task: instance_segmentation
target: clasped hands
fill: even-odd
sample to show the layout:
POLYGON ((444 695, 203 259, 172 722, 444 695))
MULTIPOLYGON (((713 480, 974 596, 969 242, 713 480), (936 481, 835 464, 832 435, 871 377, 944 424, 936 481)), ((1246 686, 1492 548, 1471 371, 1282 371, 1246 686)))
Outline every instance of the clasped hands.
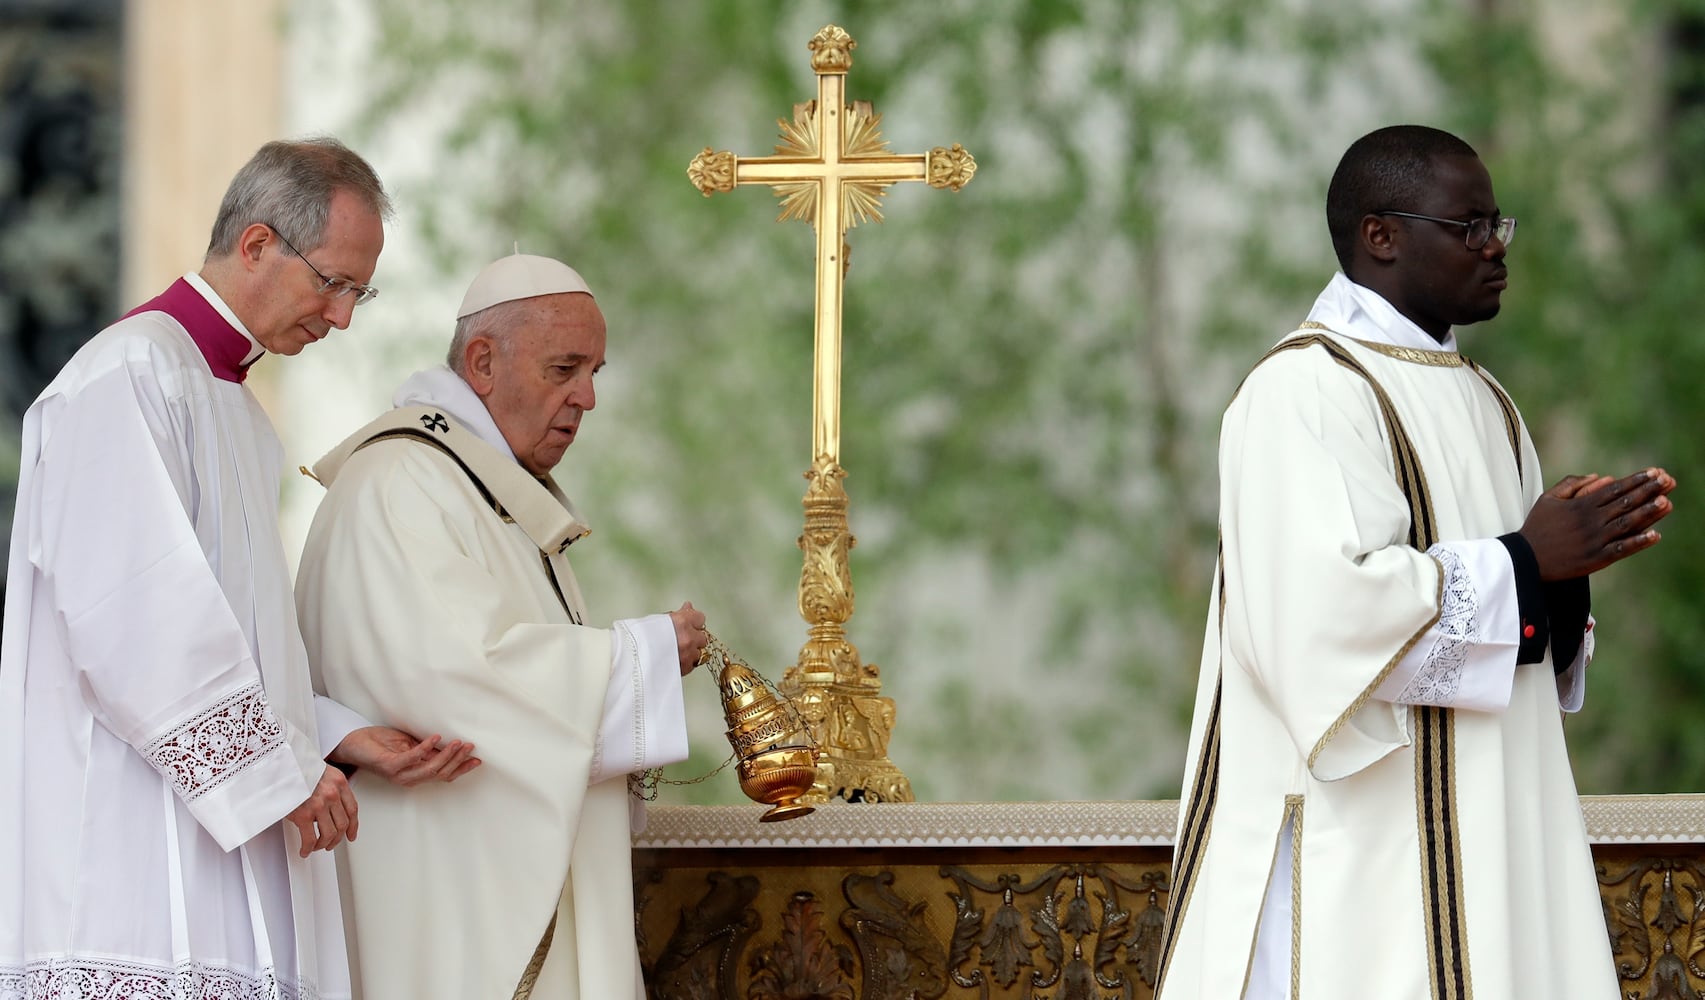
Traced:
POLYGON ((1654 526, 1674 509, 1668 495, 1677 483, 1663 468, 1651 467, 1619 479, 1596 474, 1567 476, 1544 493, 1534 505, 1519 532, 1534 552, 1542 580, 1549 582, 1583 577, 1656 544, 1662 538, 1654 526))
MULTIPOLYGON (((368 726, 351 731, 329 755, 328 760, 373 771, 402 788, 430 781, 451 782, 481 765, 480 759, 473 756, 474 745, 457 739, 442 745, 438 734, 419 740, 404 731, 384 726, 368 726)), ((284 818, 296 826, 301 836, 300 856, 307 857, 313 850, 330 850, 344 839, 356 840, 358 829, 358 805, 343 771, 328 763, 310 797, 284 818)))

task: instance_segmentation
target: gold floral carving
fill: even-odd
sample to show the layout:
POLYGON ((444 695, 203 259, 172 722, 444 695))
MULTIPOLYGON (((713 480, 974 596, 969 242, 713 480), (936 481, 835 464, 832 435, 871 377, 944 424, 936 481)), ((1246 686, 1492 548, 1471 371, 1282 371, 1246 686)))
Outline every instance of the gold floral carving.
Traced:
MULTIPOLYGON (((861 807, 831 804, 797 823, 759 827, 747 806, 655 808, 635 850, 635 922, 652 997, 748 998, 749 950, 773 940, 797 892, 809 892, 821 908, 821 938, 799 936, 827 954, 824 969, 851 953, 855 966, 835 982, 854 982, 863 1000, 870 984, 948 982, 946 996, 1000 1000, 1150 1000, 1168 891, 1170 840, 1177 824, 1175 801, 920 803, 861 807), (909 947, 867 950, 853 934, 877 934, 882 921, 901 920, 934 943, 926 948, 904 931, 909 947), (873 979, 863 968, 872 961, 941 965, 873 979), (855 910, 889 917, 848 917, 855 910)), ((1705 986, 1705 795, 1584 796, 1582 803, 1621 1000, 1702 1000, 1705 986)), ((1249 941, 1224 941, 1226 961, 1246 962, 1249 941)))
POLYGON ((927 921, 927 902, 904 900, 893 891, 894 873, 884 871, 873 875, 849 874, 841 885, 844 896, 852 906, 841 915, 841 925, 856 941, 863 966, 862 998, 900 999, 941 997, 947 990, 946 955, 927 921))
MULTIPOLYGON (((965 857, 965 849, 882 848, 885 863, 847 867, 848 852, 824 849, 756 853, 767 860, 746 868, 723 863, 714 868, 675 866, 670 856, 689 852, 649 849, 635 855, 636 926, 649 995, 656 1000, 792 1000, 896 1000, 903 997, 982 997, 1006 1000, 1151 999, 1169 883, 1166 848, 1095 850, 1081 860, 1039 865, 1025 858, 1059 853, 1057 848, 1002 849, 1010 859, 943 863, 943 859, 965 857), (647 928, 673 928, 655 955, 647 928)), ((1705 844, 1599 845, 1594 853, 1608 935, 1622 1000, 1700 1000, 1705 997, 1705 844)), ((1245 956, 1247 941, 1226 943, 1226 955, 1245 956)))
MULTIPOLYGON (((759 893, 760 881, 752 876, 713 871, 706 876, 708 887, 691 906, 681 907, 676 928, 653 963, 642 965, 649 996, 657 1000, 706 1000, 735 996, 738 959, 761 922, 751 904, 759 893)), ((654 886, 636 893, 636 901, 644 902, 657 894, 654 886)))
POLYGON ((984 986, 986 980, 1009 990, 1024 976, 1028 990, 1062 988, 1061 997, 1093 997, 1097 989, 1131 994, 1135 981, 1153 988, 1164 916, 1165 872, 1147 871, 1136 877, 1102 864, 1057 866, 1028 881, 1004 872, 991 879, 958 866, 943 866, 940 873, 954 882, 958 890, 948 894, 956 906, 956 921, 948 963, 954 984, 967 988, 984 986))
POLYGON ((957 192, 972 179, 976 171, 976 164, 972 155, 956 142, 951 148, 934 147, 930 152, 926 170, 928 183, 931 187, 939 189, 945 188, 957 192))
POLYGON ((1705 945, 1705 860, 1697 852, 1688 856, 1636 856, 1620 863, 1600 858, 1597 869, 1606 921, 1623 995, 1648 1000, 1696 1000, 1705 994, 1705 971, 1700 962, 1705 945))
POLYGON ((652 998, 706 1000, 886 1000, 970 996, 1036 1000, 1102 1000, 1106 998, 1151 998, 1166 891, 1167 866, 1162 860, 1052 864, 907 864, 843 867, 844 859, 802 868, 758 866, 735 873, 719 868, 645 869, 647 854, 641 853, 636 889, 641 925, 677 927, 666 946, 652 959, 641 930, 641 956, 652 998))
POLYGON ((846 473, 832 457, 821 454, 806 475, 805 527, 797 542, 804 555, 799 592, 799 612, 808 625, 808 637, 799 654, 798 663, 787 670, 777 688, 797 705, 825 757, 814 792, 801 801, 816 803, 836 795, 875 801, 912 801, 910 782, 887 760, 887 750, 897 714, 893 700, 880 696, 880 668, 862 662, 856 648, 847 640, 844 625, 853 612, 854 598, 848 555, 856 543, 847 522, 848 499, 842 483, 846 473))
POLYGON ((855 991, 851 981, 854 963, 850 948, 830 941, 823 927, 823 908, 811 891, 799 891, 794 894, 782 916, 782 932, 779 940, 753 953, 750 963, 752 975, 747 996, 752 1000, 855 1000, 855 991))
POLYGON ((735 172, 736 158, 731 151, 714 152, 707 146, 690 163, 688 171, 690 181, 707 197, 716 192, 731 192, 735 187, 735 172))
POLYGON ((851 51, 857 47, 856 41, 843 29, 832 24, 821 29, 807 45, 812 54, 811 67, 818 74, 844 73, 850 70, 852 64, 851 51))
MULTIPOLYGON (((853 604, 853 590, 848 561, 849 551, 857 544, 847 522, 848 497, 841 482, 846 472, 830 457, 822 454, 805 476, 809 484, 804 498, 805 526, 796 543, 804 554, 799 593, 799 611, 809 624, 842 624, 850 618, 853 604)), ((806 650, 812 661, 837 664, 836 679, 842 683, 857 682, 856 670, 835 654, 832 642, 809 643, 806 650)))

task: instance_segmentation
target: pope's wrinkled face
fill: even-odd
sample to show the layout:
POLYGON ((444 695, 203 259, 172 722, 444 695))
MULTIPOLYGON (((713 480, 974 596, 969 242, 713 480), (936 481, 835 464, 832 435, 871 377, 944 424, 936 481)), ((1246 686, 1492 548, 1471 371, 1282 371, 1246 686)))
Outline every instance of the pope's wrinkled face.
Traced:
POLYGON ((593 297, 583 293, 564 293, 528 299, 516 325, 479 347, 480 337, 470 344, 468 381, 483 401, 520 464, 535 476, 545 476, 556 466, 576 436, 584 413, 595 407, 594 377, 605 363, 606 323, 593 297))

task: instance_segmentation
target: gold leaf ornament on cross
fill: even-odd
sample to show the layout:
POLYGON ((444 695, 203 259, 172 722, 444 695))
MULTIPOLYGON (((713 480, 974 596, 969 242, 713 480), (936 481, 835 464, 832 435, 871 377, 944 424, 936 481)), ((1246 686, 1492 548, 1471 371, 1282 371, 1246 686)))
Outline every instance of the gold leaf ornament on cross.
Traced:
POLYGON ((813 54, 811 62, 812 69, 819 74, 830 73, 846 73, 852 66, 851 51, 857 47, 856 41, 843 29, 835 25, 828 25, 821 29, 808 44, 808 48, 813 54))
MULTIPOLYGON (((730 151, 716 151, 707 146, 689 163, 688 179, 705 196, 731 192, 740 182, 769 184, 782 204, 777 221, 801 220, 820 225, 819 200, 826 186, 839 195, 837 220, 843 232, 863 222, 882 221, 880 205, 888 187, 900 180, 921 180, 938 189, 960 191, 976 174, 975 158, 959 143, 911 156, 893 154, 880 132, 881 118, 869 101, 838 101, 842 111, 826 116, 841 121, 840 142, 824 145, 817 99, 794 105, 794 118, 777 121, 781 141, 774 148, 774 156, 741 158, 730 151)), ((858 45, 845 30, 830 24, 811 40, 812 69, 822 77, 833 77, 836 85, 819 87, 822 93, 845 94, 842 79, 852 66, 851 52, 858 45)))
POLYGON ((707 147, 691 161, 688 173, 691 181, 707 198, 714 192, 732 192, 735 187, 735 156, 731 151, 714 152, 707 147))

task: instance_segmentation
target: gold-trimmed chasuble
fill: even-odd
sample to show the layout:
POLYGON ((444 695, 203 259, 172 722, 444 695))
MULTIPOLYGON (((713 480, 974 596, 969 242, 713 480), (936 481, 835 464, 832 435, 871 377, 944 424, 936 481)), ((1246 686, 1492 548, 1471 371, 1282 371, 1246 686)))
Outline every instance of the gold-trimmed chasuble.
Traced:
POLYGON ((746 184, 769 184, 783 203, 778 221, 809 220, 816 232, 816 288, 812 456, 804 499, 805 525, 798 543, 804 554, 798 605, 809 631, 797 663, 785 672, 778 688, 796 703, 824 754, 815 788, 805 801, 821 801, 833 795, 875 801, 911 801, 910 783, 886 754, 895 719, 894 702, 880 695, 879 667, 862 663, 844 628, 855 606, 848 554, 856 542, 849 529, 840 455, 840 373, 843 288, 847 263, 846 230, 864 221, 881 221, 880 203, 888 187, 900 181, 920 181, 956 191, 971 180, 976 168, 972 156, 958 144, 921 154, 893 154, 879 132, 881 118, 867 101, 846 102, 845 79, 856 43, 842 28, 829 24, 808 43, 818 81, 818 99, 795 106, 792 121, 780 121, 781 139, 771 157, 741 157, 705 148, 689 165, 689 179, 707 196, 746 184))

